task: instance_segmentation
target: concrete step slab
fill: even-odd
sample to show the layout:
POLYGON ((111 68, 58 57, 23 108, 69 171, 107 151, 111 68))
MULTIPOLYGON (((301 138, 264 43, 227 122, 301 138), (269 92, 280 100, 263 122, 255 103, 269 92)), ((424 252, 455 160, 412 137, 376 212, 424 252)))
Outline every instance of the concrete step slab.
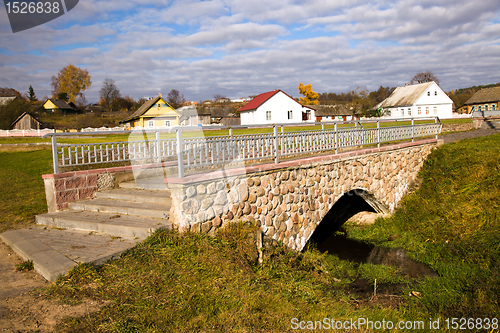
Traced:
POLYGON ((154 190, 161 191, 167 191, 168 187, 166 183, 165 182, 165 177, 160 177, 156 178, 139 179, 129 182, 123 182, 119 184, 119 188, 140 189, 154 190))
POLYGON ((170 191, 146 190, 142 189, 126 188, 117 188, 117 189, 102 191, 96 193, 96 197, 99 198, 121 200, 136 202, 150 203, 154 203, 171 206, 171 196, 170 191))
POLYGON ((36 220, 37 224, 53 227, 80 230, 89 232, 106 233, 112 235, 137 237, 146 238, 156 230, 164 228, 171 228, 170 223, 165 219, 146 217, 141 217, 129 215, 123 215, 108 213, 102 213, 87 211, 80 211, 69 210, 65 211, 37 215, 36 220))
POLYGON ((133 215, 138 216, 159 218, 168 219, 170 212, 170 205, 164 205, 153 203, 147 203, 126 201, 109 199, 96 198, 96 199, 74 202, 69 204, 69 208, 73 210, 81 210, 106 213, 110 213, 124 215, 133 215))
POLYGON ((55 229, 39 226, 25 229, 11 230, 0 234, 0 238, 25 260, 32 260, 35 271, 50 281, 55 281, 58 277, 67 273, 68 271, 79 263, 92 263, 99 265, 111 259, 119 257, 121 253, 134 246, 143 239, 131 237, 114 237, 109 235, 89 233, 85 231, 55 229))

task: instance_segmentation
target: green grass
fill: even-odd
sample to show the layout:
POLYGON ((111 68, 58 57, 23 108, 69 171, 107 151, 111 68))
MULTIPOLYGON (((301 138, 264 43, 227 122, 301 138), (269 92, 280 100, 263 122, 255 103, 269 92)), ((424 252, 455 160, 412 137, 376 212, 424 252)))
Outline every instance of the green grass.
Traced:
POLYGON ((47 211, 44 186, 41 174, 52 173, 51 153, 50 149, 39 149, 39 150, 4 152, 0 152, 0 228, 0 232, 13 228, 17 228, 34 223, 34 216, 47 211))

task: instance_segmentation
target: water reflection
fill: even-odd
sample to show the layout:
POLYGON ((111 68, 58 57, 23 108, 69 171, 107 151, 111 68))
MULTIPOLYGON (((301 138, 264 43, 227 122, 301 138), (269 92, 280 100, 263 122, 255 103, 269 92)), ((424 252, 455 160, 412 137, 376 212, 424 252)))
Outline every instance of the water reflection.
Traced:
POLYGON ((382 264, 399 268, 403 274, 413 278, 417 278, 425 276, 436 276, 436 273, 424 264, 415 261, 409 258, 403 249, 395 249, 380 247, 376 247, 367 243, 347 238, 347 234, 334 233, 317 246, 321 252, 327 252, 336 255, 341 259, 361 263, 382 264))

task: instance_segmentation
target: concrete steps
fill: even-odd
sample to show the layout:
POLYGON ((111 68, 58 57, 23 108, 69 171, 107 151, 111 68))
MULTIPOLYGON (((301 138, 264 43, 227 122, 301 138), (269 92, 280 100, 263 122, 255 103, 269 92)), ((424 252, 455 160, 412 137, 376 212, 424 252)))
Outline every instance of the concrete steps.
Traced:
POLYGON ((500 128, 500 119, 485 119, 482 123, 480 127, 480 128, 485 129, 495 129, 499 130, 500 128))
POLYGON ((74 202, 69 204, 69 208, 73 210, 77 210, 97 212, 117 214, 130 215, 145 217, 169 219, 170 205, 162 205, 155 203, 147 203, 110 199, 96 198, 96 199, 74 202))
POLYGON ((69 210, 38 215, 36 219, 37 226, 30 228, 18 230, 11 230, 0 234, 0 238, 25 260, 32 260, 36 271, 50 281, 54 281, 59 276, 64 274, 80 262, 99 264, 118 256, 159 229, 172 227, 168 220, 171 203, 170 192, 156 180, 142 180, 140 184, 132 183, 125 183, 120 188, 106 191, 98 192, 95 199, 69 203, 69 210))

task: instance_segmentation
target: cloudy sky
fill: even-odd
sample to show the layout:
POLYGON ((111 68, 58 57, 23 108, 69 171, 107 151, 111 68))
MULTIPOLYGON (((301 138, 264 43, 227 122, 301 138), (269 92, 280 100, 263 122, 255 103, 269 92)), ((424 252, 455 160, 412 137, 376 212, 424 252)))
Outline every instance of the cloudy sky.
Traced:
POLYGON ((316 92, 346 92, 357 87, 373 90, 379 87, 404 85, 417 72, 430 70, 440 79, 442 88, 446 91, 468 86, 500 82, 500 0, 319 0, 305 1, 283 0, 213 0, 205 1, 183 0, 80 0, 77 6, 65 15, 43 25, 13 34, 4 7, 0 7, 0 87, 11 87, 25 93, 31 84, 39 98, 51 94, 51 77, 69 63, 88 70, 92 76, 92 86, 84 92, 89 102, 96 102, 104 78, 114 79, 122 94, 136 98, 166 94, 172 89, 177 89, 189 100, 211 99, 215 93, 235 98, 257 94, 278 88, 298 98, 298 83, 311 84, 316 92))

